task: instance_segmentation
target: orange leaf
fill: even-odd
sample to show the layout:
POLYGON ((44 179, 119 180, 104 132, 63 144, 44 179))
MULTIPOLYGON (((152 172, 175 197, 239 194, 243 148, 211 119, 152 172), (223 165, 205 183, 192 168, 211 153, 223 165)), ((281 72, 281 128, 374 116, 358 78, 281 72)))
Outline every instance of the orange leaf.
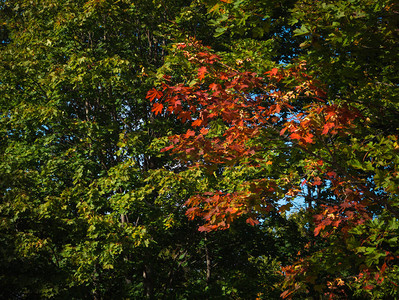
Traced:
POLYGON ((331 171, 326 173, 327 176, 335 178, 337 175, 334 171, 331 171))
POLYGON ((203 80, 205 75, 207 72, 207 68, 204 66, 203 66, 199 68, 198 71, 198 79, 203 80))
POLYGON ((276 104, 275 113, 279 114, 281 111, 280 105, 278 104, 276 104))
POLYGON ((293 293, 293 291, 287 290, 283 292, 280 296, 281 297, 284 299, 288 297, 289 295, 293 293))
POLYGON ((290 136, 291 139, 298 139, 298 140, 302 138, 299 134, 295 133, 292 133, 290 136))
POLYGON ((313 183, 313 186, 318 186, 322 184, 322 180, 321 182, 320 178, 317 177, 313 183))
POLYGON ((384 273, 387 266, 387 265, 388 264, 384 263, 381 268, 381 273, 384 273))
POLYGON ((162 113, 163 108, 163 104, 159 103, 155 103, 153 106, 153 107, 151 111, 155 113, 155 115, 160 114, 158 113, 162 113))
POLYGON ((329 122, 325 124, 323 130, 322 134, 324 135, 328 133, 329 130, 335 126, 335 124, 330 122, 329 122))
POLYGON ((174 146, 175 145, 171 145, 169 146, 162 149, 161 148, 161 152, 164 152, 169 150, 173 148, 174 146))
POLYGON ((188 138, 192 136, 195 136, 195 132, 189 129, 189 131, 188 129, 185 135, 185 138, 188 138))
POLYGON ((277 75, 278 71, 278 68, 273 68, 273 69, 265 73, 266 74, 270 75, 269 76, 269 78, 270 78, 277 75))
POLYGON ((146 98, 150 100, 151 102, 155 99, 160 99, 163 95, 163 93, 162 92, 157 90, 154 88, 150 90, 147 93, 147 94, 146 98))
POLYGON ((196 119, 196 120, 192 122, 192 126, 194 127, 198 127, 202 125, 202 120, 200 119, 196 119))
POLYGON ((314 230, 314 236, 317 236, 320 232, 323 228, 324 229, 325 226, 324 225, 321 225, 317 226, 314 230))
POLYGON ((312 140, 313 135, 312 134, 308 134, 304 139, 305 142, 309 143, 313 143, 313 138, 312 140))
POLYGON ((246 224, 247 223, 253 226, 259 224, 259 221, 257 220, 251 219, 253 218, 249 218, 246 220, 246 224))
POLYGON ((209 129, 203 128, 201 128, 200 133, 204 135, 208 133, 209 129))

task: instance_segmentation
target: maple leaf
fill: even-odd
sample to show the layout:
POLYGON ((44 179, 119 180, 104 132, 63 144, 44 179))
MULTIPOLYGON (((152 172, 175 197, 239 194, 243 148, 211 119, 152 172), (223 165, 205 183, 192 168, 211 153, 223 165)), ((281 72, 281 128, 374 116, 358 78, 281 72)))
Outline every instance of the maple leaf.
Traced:
POLYGON ((327 176, 335 178, 337 176, 336 172, 332 171, 326 173, 327 176))
POLYGON ((264 73, 269 75, 269 78, 273 78, 272 77, 277 75, 278 71, 278 68, 273 68, 273 69, 267 72, 264 73))
POLYGON ((300 140, 302 138, 299 134, 295 133, 292 133, 290 136, 291 139, 296 139, 300 140))
POLYGON ((198 127, 202 125, 202 120, 200 119, 196 119, 196 120, 192 122, 192 127, 198 127))
POLYGON ((152 110, 151 111, 155 113, 155 115, 162 113, 163 108, 163 104, 161 103, 155 103, 153 106, 152 110))
POLYGON ((253 226, 259 224, 259 221, 252 218, 248 218, 246 221, 246 223, 247 223, 253 226))
POLYGON ((192 136, 195 136, 195 132, 189 129, 189 131, 188 129, 185 135, 185 138, 188 138, 192 136))
POLYGON ((200 226, 198 229, 198 231, 203 232, 210 232, 211 231, 209 227, 204 226, 200 226))
POLYGON ((285 127, 280 131, 280 135, 284 135, 284 134, 288 128, 289 127, 285 127))
POLYGON ((314 230, 314 236, 315 236, 319 235, 320 231, 326 227, 324 225, 321 225, 317 226, 314 230))
POLYGON ((206 67, 204 66, 203 66, 199 68, 198 71, 198 79, 203 80, 205 76, 206 73, 208 72, 206 67))
POLYGON ((171 145, 169 146, 162 149, 161 148, 161 152, 164 152, 169 150, 175 147, 173 146, 175 145, 171 145))
POLYGON ((305 142, 308 143, 313 143, 313 138, 312 140, 313 135, 312 134, 308 134, 304 139, 305 142))
POLYGON ((155 100, 153 99, 160 99, 163 95, 163 93, 162 92, 157 90, 158 89, 152 88, 154 89, 149 90, 147 93, 146 99, 149 99, 151 102, 155 100))
POLYGON ((318 176, 313 183, 313 186, 318 186, 322 184, 322 182, 318 176))
POLYGON ((206 135, 209 131, 209 129, 203 128, 201 128, 200 132, 201 134, 206 135))
POLYGON ((335 124, 331 122, 329 122, 325 124, 323 130, 322 134, 325 135, 327 134, 329 130, 335 126, 335 124))
POLYGON ((219 85, 215 83, 211 83, 209 86, 210 89, 214 91, 218 90, 219 89, 219 85))
POLYGON ((280 113, 281 109, 279 104, 276 104, 275 109, 275 113, 278 114, 280 113))

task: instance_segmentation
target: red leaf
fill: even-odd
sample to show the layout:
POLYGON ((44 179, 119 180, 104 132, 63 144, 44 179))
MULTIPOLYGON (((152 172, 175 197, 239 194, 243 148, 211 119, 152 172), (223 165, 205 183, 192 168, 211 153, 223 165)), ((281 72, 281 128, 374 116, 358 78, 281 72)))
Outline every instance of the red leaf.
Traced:
POLYGON ((281 112, 281 109, 279 104, 276 104, 275 113, 278 114, 281 112))
POLYGON ((317 179, 313 182, 313 186, 318 186, 322 184, 322 180, 321 182, 320 178, 315 178, 317 179))
POLYGON ((281 297, 284 299, 288 297, 289 295, 293 293, 293 291, 287 290, 283 292, 280 296, 281 297))
POLYGON ((217 91, 215 90, 219 89, 219 85, 215 83, 211 83, 209 86, 210 89, 214 91, 217 91))
POLYGON ((204 226, 200 226, 198 229, 198 231, 203 232, 210 232, 211 231, 210 228, 204 226))
POLYGON ((187 154, 190 153, 190 152, 195 150, 195 148, 193 147, 191 148, 185 149, 185 151, 187 154))
POLYGON ((321 225, 317 226, 314 230, 314 236, 317 236, 320 232, 323 228, 324 229, 325 226, 324 225, 321 225))
POLYGON ((194 127, 198 127, 202 125, 202 120, 200 119, 196 119, 196 120, 192 122, 192 126, 194 127))
POLYGON ((308 134, 304 139, 305 142, 308 143, 313 143, 313 138, 312 140, 313 135, 312 134, 308 134))
POLYGON ((289 128, 286 127, 284 128, 280 131, 280 135, 284 135, 285 131, 289 128))
POLYGON ((331 172, 327 172, 326 175, 330 177, 336 178, 337 175, 336 172, 330 171, 331 172))
POLYGON ((329 130, 335 126, 335 124, 330 122, 329 122, 325 124, 323 130, 322 134, 324 135, 328 133, 329 130))
POLYGON ((163 104, 159 103, 155 103, 153 106, 153 107, 151 111, 155 113, 155 115, 160 114, 158 113, 162 113, 163 108, 163 104))
POLYGON ((381 273, 384 273, 387 266, 387 265, 388 264, 384 263, 381 268, 381 273))
POLYGON ((150 100, 151 102, 155 99, 160 99, 163 95, 163 93, 162 92, 157 90, 154 88, 150 90, 147 93, 147 94, 146 98, 150 100))
POLYGON ((185 135, 184 134, 185 138, 188 138, 192 136, 195 136, 195 132, 189 129, 189 131, 188 129, 185 135))
POLYGON ((292 133, 290 136, 291 139, 298 139, 298 140, 302 138, 299 134, 295 133, 292 133))
POLYGON ((173 148, 174 146, 175 145, 171 145, 169 146, 162 149, 161 148, 161 152, 164 152, 169 150, 173 148))
POLYGON ((203 66, 199 68, 198 71, 198 78, 201 80, 203 80, 205 75, 207 72, 207 68, 204 66, 203 66))
POLYGON ((206 135, 208 133, 209 129, 203 128, 201 128, 200 133, 204 135, 206 135))
POLYGON ((273 69, 265 73, 266 74, 270 75, 269 76, 269 78, 270 78, 277 75, 278 71, 278 68, 273 68, 273 69))
POLYGON ((251 219, 253 218, 249 218, 246 220, 246 224, 247 223, 253 226, 259 224, 259 221, 257 220, 251 219))

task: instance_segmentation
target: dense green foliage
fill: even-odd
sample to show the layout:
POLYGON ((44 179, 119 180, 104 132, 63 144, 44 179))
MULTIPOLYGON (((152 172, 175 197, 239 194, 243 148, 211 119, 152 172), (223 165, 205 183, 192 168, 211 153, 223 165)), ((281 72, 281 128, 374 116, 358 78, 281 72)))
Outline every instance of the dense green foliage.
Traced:
POLYGON ((213 31, 207 23, 204 6, 189 7, 186 1, 8 1, 1 3, 0 87, 1 91, 1 170, 1 227, 0 298, 28 299, 37 298, 161 298, 190 299, 207 295, 214 297, 232 296, 244 298, 262 291, 278 296, 279 292, 260 279, 271 276, 276 284, 278 280, 278 261, 293 253, 295 240, 301 240, 289 228, 295 229, 294 223, 283 219, 278 222, 269 220, 290 238, 279 242, 266 225, 262 228, 251 228, 245 224, 237 224, 235 230, 206 235, 197 231, 198 224, 187 220, 183 204, 200 183, 196 180, 200 175, 190 172, 177 174, 184 166, 159 152, 164 142, 154 139, 182 130, 180 122, 169 119, 155 119, 145 95, 159 76, 157 67, 169 68, 165 56, 169 43, 193 34, 209 41, 213 39, 213 31), (260 271, 258 265, 269 266, 269 260, 275 270, 260 271), (277 243, 287 243, 288 249, 276 248, 277 243))
MULTIPOLYGON (((398 297, 399 165, 398 125, 399 67, 399 6, 392 0, 311 1, 307 0, 152 0, 66 0, 0 1, 0 298, 9 299, 278 299, 280 295, 297 299, 328 297, 340 299, 386 299, 398 297), (213 81, 229 76, 239 77, 246 72, 253 72, 267 79, 250 87, 232 86, 226 94, 251 99, 261 95, 264 106, 273 105, 272 91, 291 99, 289 111, 274 107, 273 126, 259 126, 259 134, 248 139, 248 145, 257 150, 253 156, 233 154, 229 163, 208 150, 209 160, 196 158, 195 151, 184 149, 192 136, 185 134, 193 122, 182 122, 176 114, 166 113, 162 106, 152 107, 157 95, 147 92, 170 85, 205 91, 213 81), (186 218, 188 200, 206 193, 232 191, 244 194, 246 186, 254 189, 239 216, 223 230, 209 231, 201 218, 186 218), (171 135, 187 136, 182 153, 165 151, 171 135), (265 196, 251 182, 273 182, 273 191, 265 196), (220 60, 211 66, 205 57, 216 54, 220 60), (299 90, 304 92, 297 97, 285 96, 299 90), (287 121, 298 115, 297 121, 287 121)), ((208 126, 213 137, 222 137, 231 124, 216 118, 208 126)), ((192 113, 192 121, 201 117, 200 110, 192 113)), ((206 202, 197 205, 203 210, 206 202)))

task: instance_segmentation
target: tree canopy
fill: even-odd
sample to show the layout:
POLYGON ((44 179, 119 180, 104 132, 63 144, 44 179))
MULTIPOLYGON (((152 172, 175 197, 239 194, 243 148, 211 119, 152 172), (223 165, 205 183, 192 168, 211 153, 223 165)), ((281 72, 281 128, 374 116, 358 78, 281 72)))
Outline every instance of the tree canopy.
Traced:
POLYGON ((399 103, 399 5, 393 0, 310 1, 306 0, 198 0, 194 1, 144 0, 36 1, 13 0, 0 2, 0 217, 0 268, 0 296, 6 299, 64 298, 69 299, 279 299, 394 299, 398 297, 399 221, 399 103))

